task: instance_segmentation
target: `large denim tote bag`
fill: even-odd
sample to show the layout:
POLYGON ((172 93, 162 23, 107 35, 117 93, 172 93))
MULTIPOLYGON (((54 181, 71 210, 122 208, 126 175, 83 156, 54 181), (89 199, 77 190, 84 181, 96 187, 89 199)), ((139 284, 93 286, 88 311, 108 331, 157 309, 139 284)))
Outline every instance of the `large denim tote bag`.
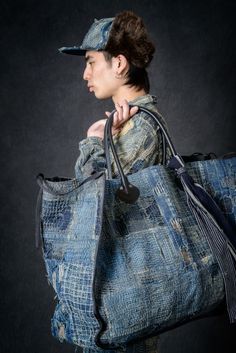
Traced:
POLYGON ((160 333, 175 326, 210 312, 226 299, 230 322, 236 321, 236 280, 234 263, 236 242, 235 228, 236 222, 236 181, 236 158, 221 159, 193 162, 184 164, 182 158, 178 156, 167 132, 158 115, 140 107, 140 110, 145 112, 158 123, 163 139, 163 143, 167 145, 173 156, 166 165, 158 165, 146 168, 132 175, 124 175, 115 150, 111 132, 114 110, 106 123, 104 143, 107 161, 107 171, 92 174, 80 184, 76 179, 44 178, 42 174, 37 177, 40 188, 38 203, 40 218, 43 255, 49 281, 55 290, 57 303, 51 323, 52 334, 61 341, 66 341, 78 346, 96 349, 114 349, 143 338, 160 333), (112 179, 109 149, 110 147, 119 170, 120 178, 112 179))

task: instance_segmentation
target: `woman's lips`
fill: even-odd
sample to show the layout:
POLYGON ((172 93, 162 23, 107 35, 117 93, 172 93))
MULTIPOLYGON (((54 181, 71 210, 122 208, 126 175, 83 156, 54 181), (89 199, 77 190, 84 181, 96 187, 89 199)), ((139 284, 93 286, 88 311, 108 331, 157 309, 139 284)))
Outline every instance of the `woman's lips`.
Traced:
POLYGON ((94 88, 93 90, 93 86, 88 86, 89 91, 92 92, 93 92, 94 88))

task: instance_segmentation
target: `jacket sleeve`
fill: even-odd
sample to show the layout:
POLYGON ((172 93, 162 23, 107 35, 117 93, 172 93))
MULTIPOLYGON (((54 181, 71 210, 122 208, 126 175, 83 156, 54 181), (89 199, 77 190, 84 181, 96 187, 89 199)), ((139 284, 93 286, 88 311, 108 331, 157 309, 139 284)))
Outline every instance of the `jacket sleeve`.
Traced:
POLYGON ((93 136, 90 136, 80 141, 79 146, 79 156, 76 162, 75 167, 75 175, 77 180, 81 181, 95 172, 105 170, 106 166, 105 154, 104 151, 103 142, 101 138, 93 136))
MULTIPOLYGON (((145 113, 140 112, 126 122, 119 134, 113 137, 117 153, 125 174, 129 174, 154 164, 157 163, 161 155, 160 141, 158 127, 154 127, 145 117, 145 113)), ((76 179, 82 180, 97 171, 101 171, 106 169, 106 162, 104 148, 102 139, 97 137, 88 137, 79 143, 79 151, 80 153, 75 166, 76 179)), ((110 151, 112 170, 114 177, 118 175, 117 167, 116 167, 113 156, 110 151)))

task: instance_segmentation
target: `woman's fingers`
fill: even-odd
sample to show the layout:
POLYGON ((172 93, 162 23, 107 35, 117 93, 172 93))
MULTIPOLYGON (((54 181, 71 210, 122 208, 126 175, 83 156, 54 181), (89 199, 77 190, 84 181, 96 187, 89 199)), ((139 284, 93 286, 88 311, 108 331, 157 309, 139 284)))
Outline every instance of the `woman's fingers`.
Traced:
MULTIPOLYGON (((131 117, 136 114, 139 108, 137 106, 130 108, 130 107, 127 100, 124 100, 119 103, 115 103, 115 107, 116 111, 114 114, 113 118, 112 133, 114 134, 118 133, 121 129, 123 124, 131 117)), ((107 111, 105 113, 107 117, 109 117, 111 113, 107 111)))
POLYGON ((130 107, 127 100, 123 100, 121 104, 121 106, 123 110, 123 120, 125 121, 127 120, 135 114, 136 114, 139 108, 137 107, 139 106, 135 106, 131 108, 130 107))
POLYGON ((128 100, 122 100, 120 104, 118 103, 114 106, 116 106, 118 116, 117 117, 117 122, 120 124, 122 124, 129 119, 130 116, 129 111, 130 110, 129 105, 127 101, 128 100))
POLYGON ((94 136, 99 137, 103 139, 104 135, 104 129, 107 119, 102 119, 98 121, 91 125, 87 132, 87 137, 92 136, 94 136))
POLYGON ((123 116, 122 118, 123 122, 129 119, 130 115, 130 108, 128 103, 127 100, 124 100, 121 105, 122 106, 123 116))
POLYGON ((127 100, 123 100, 120 104, 117 103, 115 104, 116 112, 114 115, 114 125, 118 125, 117 126, 121 125, 125 122, 131 117, 135 114, 136 114, 139 108, 137 106, 130 108, 130 107, 127 100))
POLYGON ((139 109, 139 107, 137 106, 135 106, 131 108, 130 111, 130 117, 131 117, 137 113, 139 109))
POLYGON ((115 104, 116 112, 114 115, 114 125, 118 125, 117 126, 121 124, 123 119, 123 107, 118 103, 115 104))

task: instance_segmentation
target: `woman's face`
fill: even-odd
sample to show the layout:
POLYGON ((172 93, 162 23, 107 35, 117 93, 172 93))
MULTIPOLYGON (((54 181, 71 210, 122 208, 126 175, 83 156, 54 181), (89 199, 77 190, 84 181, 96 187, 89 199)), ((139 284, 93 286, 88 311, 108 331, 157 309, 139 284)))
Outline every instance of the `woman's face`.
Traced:
POLYGON ((87 85, 90 92, 94 92, 95 96, 99 99, 104 99, 114 97, 117 91, 120 86, 120 82, 116 78, 116 62, 114 57, 110 62, 106 61, 104 56, 102 52, 92 51, 87 51, 85 56, 86 62, 86 67, 83 75, 83 79, 87 81, 87 85))

